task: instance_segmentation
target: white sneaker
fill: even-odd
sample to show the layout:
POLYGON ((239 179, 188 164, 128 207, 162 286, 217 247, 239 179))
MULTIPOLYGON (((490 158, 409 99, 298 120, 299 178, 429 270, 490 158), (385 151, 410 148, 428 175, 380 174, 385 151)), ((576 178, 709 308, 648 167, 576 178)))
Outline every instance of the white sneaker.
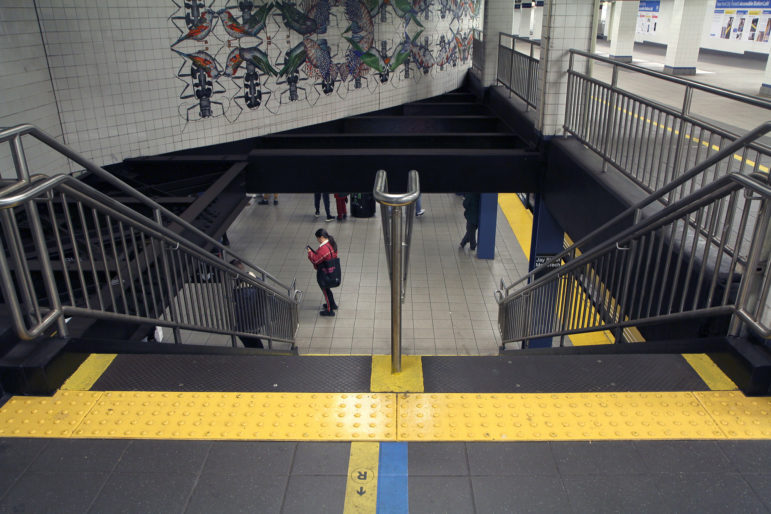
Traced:
POLYGON ((416 212, 416 216, 420 216, 424 215, 425 211, 425 209, 422 209, 416 212))

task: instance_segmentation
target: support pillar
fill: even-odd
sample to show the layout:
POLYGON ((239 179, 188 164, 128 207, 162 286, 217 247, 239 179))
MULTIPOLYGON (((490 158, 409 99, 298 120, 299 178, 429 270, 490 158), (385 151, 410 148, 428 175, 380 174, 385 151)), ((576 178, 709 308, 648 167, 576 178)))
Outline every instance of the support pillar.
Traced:
POLYGON ((665 60, 664 73, 675 75, 695 75, 702 35, 702 29, 706 10, 704 1, 682 0, 675 0, 672 12, 667 43, 667 50, 665 60))
POLYGON ((639 1, 624 1, 622 2, 615 2, 612 13, 613 21, 610 36, 610 58, 615 59, 621 62, 631 63, 639 8, 639 1))
MULTIPOLYGON (((563 250, 564 232, 547 208, 541 194, 537 193, 535 199, 533 226, 531 240, 531 250, 529 260, 529 272, 549 258, 558 254, 563 250)), ((533 327, 537 330, 547 331, 551 325, 556 312, 557 304, 551 305, 535 305, 534 309, 543 314, 538 318, 544 323, 543 327, 533 327)), ((526 347, 532 348, 545 347, 552 347, 552 337, 530 339, 526 347)), ((552 295, 543 295, 544 297, 557 299, 557 294, 552 295)), ((554 287, 558 287, 555 282, 554 287)))
POLYGON ((477 257, 481 259, 494 259, 495 247, 495 237, 497 225, 498 201, 498 193, 482 193, 480 196, 480 205, 478 235, 477 257))
POLYGON ((594 0, 548 0, 543 9, 543 29, 540 48, 539 82, 540 90, 538 101, 536 127, 544 137, 562 134, 562 128, 564 121, 569 60, 569 50, 574 48, 588 51, 592 49, 593 28, 599 9, 595 14, 594 0))
POLYGON ((520 23, 518 33, 519 37, 530 38, 530 25, 532 13, 533 9, 532 10, 533 3, 530 1, 524 1, 521 3, 520 14, 520 23))
POLYGON ((498 51, 499 33, 511 33, 513 14, 514 9, 510 0, 486 0, 484 8, 484 20, 483 29, 485 37, 485 52, 483 78, 483 86, 495 85, 498 63, 498 51))
POLYGON ((540 41, 542 33, 543 13, 544 5, 544 1, 540 0, 536 1, 532 9, 532 20, 533 18, 532 27, 532 39, 540 41))
POLYGON ((515 35, 519 35, 520 24, 521 14, 521 3, 517 1, 514 5, 514 9, 510 34, 515 35))

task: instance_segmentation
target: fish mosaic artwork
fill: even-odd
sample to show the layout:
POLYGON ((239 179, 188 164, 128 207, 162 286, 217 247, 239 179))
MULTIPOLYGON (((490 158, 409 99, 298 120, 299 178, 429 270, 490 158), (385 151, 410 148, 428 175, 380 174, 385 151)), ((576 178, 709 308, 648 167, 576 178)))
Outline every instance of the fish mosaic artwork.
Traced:
POLYGON ((172 0, 173 10, 168 18, 174 34, 169 43, 171 57, 177 60, 175 77, 181 84, 178 110, 185 124, 222 116, 232 123, 246 113, 277 114, 285 105, 305 101, 311 109, 323 97, 372 94, 382 87, 399 88, 468 62, 473 42, 472 29, 480 25, 481 0, 213 0, 172 0))

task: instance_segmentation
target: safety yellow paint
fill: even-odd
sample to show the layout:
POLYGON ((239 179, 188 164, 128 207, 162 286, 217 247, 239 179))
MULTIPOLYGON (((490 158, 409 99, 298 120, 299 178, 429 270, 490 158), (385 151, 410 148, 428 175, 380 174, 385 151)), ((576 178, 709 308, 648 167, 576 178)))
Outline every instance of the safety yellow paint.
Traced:
POLYGON ((736 385, 712 360, 707 354, 683 354, 683 358, 687 361, 709 388, 716 391, 733 391, 739 389, 736 385))
POLYGON ((523 441, 697 439, 771 439, 771 397, 746 397, 739 391, 607 393, 503 394, 469 394, 265 393, 96 392, 61 391, 52 397, 14 397, 0 409, 0 437, 40 437, 117 439, 216 440, 387 441, 523 441))
POLYGON ((50 437, 54 438, 71 437, 84 418, 97 402, 103 393, 86 391, 59 391, 51 397, 12 397, 0 410, 0 437, 50 437))
POLYGON ((747 397, 739 391, 717 391, 715 392, 693 392, 694 396, 703 404, 728 439, 771 439, 771 397, 747 397))
POLYGON ((398 439, 408 441, 508 441, 702 439, 722 438, 724 434, 702 404, 690 392, 671 392, 667 393, 588 393, 542 394, 433 394, 399 395, 398 422, 398 439))
POLYGON ((74 437, 85 437, 237 440, 241 439, 278 440, 382 440, 395 436, 395 404, 393 396, 362 393, 339 394, 327 393, 201 393, 159 392, 105 392, 74 433, 74 437))
POLYGON ((68 390, 85 391, 89 390, 109 366, 116 357, 116 354, 91 354, 78 368, 62 386, 61 390, 68 390))
POLYGON ((410 355, 402 355, 402 372, 391 374, 391 355, 372 355, 372 367, 370 389, 373 392, 423 392, 424 390, 422 367, 422 360, 420 356, 410 355))
POLYGON ((498 202, 501 209, 507 219, 514 234, 526 257, 529 258, 531 241, 533 218, 532 214, 522 203, 518 196, 513 193, 498 193, 498 202))
POLYGON ((377 498, 377 489, 379 458, 379 442, 351 442, 344 510, 344 514, 364 514, 376 512, 377 498))

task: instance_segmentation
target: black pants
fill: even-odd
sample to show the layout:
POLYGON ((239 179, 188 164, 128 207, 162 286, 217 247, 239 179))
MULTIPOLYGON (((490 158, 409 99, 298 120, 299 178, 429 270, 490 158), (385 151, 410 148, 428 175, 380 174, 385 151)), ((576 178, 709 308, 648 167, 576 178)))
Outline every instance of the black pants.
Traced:
POLYGON ((331 217, 330 212, 330 202, 329 193, 314 193, 314 198, 315 212, 319 212, 320 205, 320 201, 323 197, 323 201, 326 214, 328 218, 331 217))
POLYGON ((475 251, 477 244, 476 237, 477 225, 470 223, 468 220, 466 223, 466 232, 460 244, 461 246, 465 246, 466 243, 470 243, 470 249, 475 251))
POLYGON ((329 311, 336 309, 337 307, 331 288, 321 288, 323 293, 326 305, 326 310, 329 311))

